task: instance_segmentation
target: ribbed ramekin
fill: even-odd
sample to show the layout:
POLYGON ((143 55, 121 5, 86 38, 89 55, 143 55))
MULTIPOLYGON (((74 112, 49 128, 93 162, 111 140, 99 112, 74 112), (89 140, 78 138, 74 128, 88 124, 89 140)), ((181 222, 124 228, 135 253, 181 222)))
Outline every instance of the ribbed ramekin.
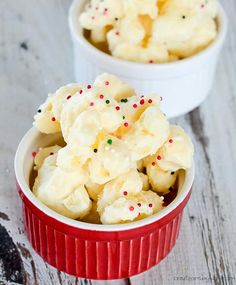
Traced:
POLYGON ((206 98, 212 86, 218 59, 227 31, 227 17, 220 3, 219 8, 218 23, 219 29, 217 37, 211 45, 196 55, 180 61, 162 64, 147 64, 130 62, 116 58, 102 52, 90 44, 83 36, 83 30, 79 22, 79 16, 85 4, 86 0, 74 0, 69 13, 69 23, 74 49, 74 69, 75 77, 78 82, 93 82, 96 77, 103 72, 107 72, 116 75, 128 83, 135 87, 136 91, 141 95, 153 93, 157 93, 163 97, 162 109, 169 118, 178 116, 186 113, 192 110, 201 104, 206 98))
POLYGON ((30 242, 36 251, 45 261, 58 269, 67 273, 78 277, 103 280, 125 278, 138 274, 146 270, 159 263, 171 250, 175 244, 178 236, 184 209, 189 199, 194 176, 194 169, 192 168, 187 172, 182 186, 175 200, 162 211, 148 218, 136 222, 117 225, 99 225, 86 223, 67 218, 53 211, 40 202, 32 193, 29 187, 30 174, 33 164, 32 152, 40 148, 51 144, 57 140, 57 135, 44 135, 40 133, 33 127, 25 135, 19 145, 15 158, 15 171, 17 183, 17 188, 22 201, 23 211, 23 217, 26 233, 30 242))

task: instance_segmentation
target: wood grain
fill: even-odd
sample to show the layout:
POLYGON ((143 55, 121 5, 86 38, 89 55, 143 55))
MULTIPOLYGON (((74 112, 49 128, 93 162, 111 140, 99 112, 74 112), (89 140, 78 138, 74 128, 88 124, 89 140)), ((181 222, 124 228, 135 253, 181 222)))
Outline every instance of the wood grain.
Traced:
POLYGON ((35 284, 120 285, 149 285, 156 284, 160 285, 179 284, 236 284, 236 252, 235 248, 236 232, 236 214, 235 207, 236 193, 235 189, 236 181, 236 85, 236 4, 235 0, 226 0, 222 1, 230 20, 228 37, 219 62, 214 86, 208 99, 200 108, 185 116, 172 121, 183 126, 190 134, 195 144, 196 176, 192 197, 186 210, 180 236, 176 246, 169 256, 160 264, 145 273, 126 280, 103 282, 75 278, 58 271, 45 263, 32 249, 25 237, 21 218, 20 203, 15 190, 13 163, 14 153, 20 139, 24 133, 32 124, 32 118, 38 105, 43 101, 47 93, 66 83, 73 81, 73 67, 72 47, 67 22, 67 14, 71 0, 17 0, 0 0, 0 147, 0 284, 35 284), (11 272, 7 266, 6 261, 10 264, 11 272), (5 252, 9 252, 8 260, 5 252))

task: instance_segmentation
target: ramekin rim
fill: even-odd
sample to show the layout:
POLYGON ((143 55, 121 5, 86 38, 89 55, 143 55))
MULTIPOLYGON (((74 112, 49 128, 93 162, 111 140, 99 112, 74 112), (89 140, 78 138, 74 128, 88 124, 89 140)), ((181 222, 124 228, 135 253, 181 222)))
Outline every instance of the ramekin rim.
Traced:
MULTIPOLYGON (((69 25, 72 36, 88 51, 91 53, 95 53, 95 55, 103 60, 120 67, 134 69, 144 69, 147 71, 154 71, 152 72, 163 70, 170 68, 182 68, 196 61, 197 62, 202 58, 212 52, 216 49, 223 44, 227 31, 228 23, 226 14, 221 3, 217 1, 218 7, 218 16, 220 20, 221 25, 216 38, 210 45, 198 53, 192 56, 185 58, 185 59, 172 62, 152 64, 143 63, 124 60, 115 57, 107 54, 101 51, 88 42, 81 34, 77 33, 75 25, 77 20, 77 23, 79 26, 78 15, 76 8, 78 0, 74 0, 70 6, 69 15, 69 25)), ((87 0, 83 0, 84 2, 87 0)))
POLYGON ((32 138, 40 133, 35 127, 28 130, 21 140, 19 144, 15 155, 14 164, 15 174, 17 182, 21 190, 28 200, 38 209, 48 216, 60 222, 69 226, 83 230, 97 231, 104 232, 114 232, 131 230, 136 228, 140 228, 158 221, 165 217, 176 209, 185 199, 188 195, 191 190, 194 178, 195 171, 194 168, 194 162, 190 169, 186 171, 185 180, 181 193, 177 196, 173 202, 164 209, 157 213, 151 216, 141 220, 124 224, 109 225, 97 224, 88 223, 76 220, 71 219, 63 216, 52 210, 38 200, 36 196, 32 192, 24 178, 23 171, 23 163, 25 158, 23 153, 28 153, 27 144, 29 146, 32 138), (26 151, 23 150, 27 149, 26 151))

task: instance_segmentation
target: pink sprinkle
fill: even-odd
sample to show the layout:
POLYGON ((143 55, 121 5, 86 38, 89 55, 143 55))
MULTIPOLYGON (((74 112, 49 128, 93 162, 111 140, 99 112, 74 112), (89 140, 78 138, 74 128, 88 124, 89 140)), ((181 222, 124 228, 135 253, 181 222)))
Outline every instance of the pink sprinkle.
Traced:
POLYGON ((152 162, 152 166, 155 166, 157 164, 154 162, 152 162))
POLYGON ((133 104, 133 108, 137 108, 138 107, 137 104, 133 104))
POLYGON ((121 107, 117 106, 114 108, 118 111, 121 109, 119 108, 121 107))
POLYGON ((152 206, 151 202, 148 206, 151 208, 152 208, 153 204, 152 206))
POLYGON ((150 104, 153 102, 152 99, 149 99, 148 102, 150 104))
POLYGON ((173 143, 173 139, 169 139, 169 143, 173 143))
POLYGON ((38 152, 33 151, 35 152, 32 152, 32 157, 35 157, 37 153, 38 152))
POLYGON ((83 90, 80 90, 79 93, 82 94, 83 92, 83 90))
POLYGON ((91 85, 87 85, 87 89, 91 89, 92 86, 91 85))
POLYGON ((158 155, 157 158, 157 160, 161 160, 162 159, 160 155, 158 155))
POLYGON ((142 106, 145 102, 145 100, 143 98, 141 101, 140 99, 140 103, 142 106))
POLYGON ((104 95, 102 94, 100 94, 99 98, 102 99, 104 98, 104 95))
POLYGON ((53 116, 51 120, 54 122, 56 121, 56 118, 54 117, 53 116))
POLYGON ((94 103, 92 102, 90 102, 90 106, 94 106, 94 103))
POLYGON ((107 86, 111 83, 108 81, 106 81, 105 84, 107 86))
POLYGON ((129 125, 128 122, 125 122, 124 125, 126 127, 130 126, 129 125))
POLYGON ((137 207, 141 207, 141 203, 136 204, 139 206, 137 207))
POLYGON ((134 211, 134 207, 132 206, 130 206, 129 209, 130 211, 134 211))
POLYGON ((127 196, 128 194, 127 190, 126 192, 125 190, 123 193, 124 196, 127 196))

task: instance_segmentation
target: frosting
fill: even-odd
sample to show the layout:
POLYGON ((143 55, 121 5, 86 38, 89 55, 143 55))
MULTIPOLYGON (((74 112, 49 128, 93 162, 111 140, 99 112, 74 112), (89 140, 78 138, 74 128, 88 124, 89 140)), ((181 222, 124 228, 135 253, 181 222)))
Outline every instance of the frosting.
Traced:
POLYGON ((163 207, 163 198, 158 195, 166 194, 171 187, 177 187, 177 180, 180 169, 186 170, 191 167, 193 154, 193 147, 190 139, 180 127, 170 125, 166 117, 159 108, 160 97, 154 94, 139 97, 130 86, 124 83, 114 76, 105 73, 99 76, 92 85, 85 86, 74 84, 61 88, 53 94, 49 96, 43 106, 49 106, 41 109, 41 113, 35 116, 35 125, 41 132, 48 133, 60 132, 64 140, 63 147, 57 145, 41 148, 34 154, 34 169, 38 172, 33 188, 33 192, 41 202, 57 212, 67 217, 93 223, 111 224, 129 222, 147 217, 160 211, 163 207), (42 119, 51 116, 55 116, 55 121, 49 121, 42 119), (50 126, 55 123, 55 128, 50 126))
POLYGON ((109 0, 103 1, 91 0, 89 4, 79 18, 80 23, 83 28, 90 31, 90 40, 95 44, 102 43, 109 48, 109 52, 114 56, 125 60, 132 61, 150 63, 157 63, 173 61, 190 56, 200 51, 209 45, 215 38, 217 34, 217 26, 216 22, 217 12, 217 5, 216 0, 202 1, 204 0, 163 0, 159 1, 153 0, 148 0, 144 1, 140 0, 119 0, 121 1, 109 0))

